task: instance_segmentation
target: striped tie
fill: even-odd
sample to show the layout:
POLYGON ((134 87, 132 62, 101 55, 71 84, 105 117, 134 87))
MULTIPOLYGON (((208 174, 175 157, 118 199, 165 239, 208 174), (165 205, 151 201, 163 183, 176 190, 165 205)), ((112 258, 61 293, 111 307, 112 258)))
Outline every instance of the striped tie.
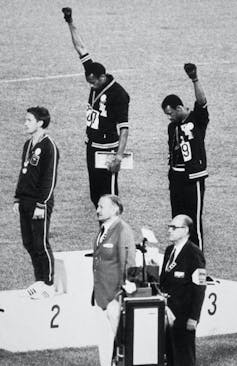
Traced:
POLYGON ((175 249, 174 247, 167 262, 166 267, 166 271, 172 270, 171 269, 170 267, 174 261, 175 255, 175 249))
POLYGON ((103 236, 105 229, 106 228, 102 225, 100 229, 100 231, 97 238, 96 245, 98 246, 100 244, 102 236, 103 236))

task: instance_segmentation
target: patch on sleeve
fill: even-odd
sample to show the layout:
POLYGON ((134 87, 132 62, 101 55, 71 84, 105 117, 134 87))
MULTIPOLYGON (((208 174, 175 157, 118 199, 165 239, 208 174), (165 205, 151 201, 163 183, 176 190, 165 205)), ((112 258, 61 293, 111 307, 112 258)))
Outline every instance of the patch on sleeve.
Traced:
POLYGON ((197 285, 206 285, 206 269, 202 268, 198 268, 193 272, 192 277, 192 282, 196 284, 197 285))

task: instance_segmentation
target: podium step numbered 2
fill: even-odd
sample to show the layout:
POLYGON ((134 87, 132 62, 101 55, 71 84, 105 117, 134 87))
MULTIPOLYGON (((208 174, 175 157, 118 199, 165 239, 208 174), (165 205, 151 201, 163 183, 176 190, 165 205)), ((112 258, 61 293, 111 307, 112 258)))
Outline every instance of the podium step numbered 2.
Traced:
POLYGON ((97 344, 95 309, 90 305, 90 300, 92 288, 92 260, 83 256, 89 251, 79 251, 75 252, 61 252, 55 253, 55 285, 57 292, 53 298, 40 300, 33 300, 25 296, 25 290, 0 291, 0 348, 7 350, 12 352, 61 348, 66 347, 81 347, 95 345, 97 344))

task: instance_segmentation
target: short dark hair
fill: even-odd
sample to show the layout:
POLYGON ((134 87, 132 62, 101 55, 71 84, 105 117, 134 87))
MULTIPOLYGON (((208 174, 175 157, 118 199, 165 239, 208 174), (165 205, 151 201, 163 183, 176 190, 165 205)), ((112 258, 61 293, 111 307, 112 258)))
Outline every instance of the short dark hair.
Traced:
POLYGON ((37 106, 35 107, 31 107, 27 109, 27 112, 32 114, 38 122, 42 120, 43 122, 42 128, 44 129, 47 128, 50 122, 50 115, 48 109, 47 109, 44 107, 37 106))
POLYGON ((93 62, 88 65, 87 65, 85 73, 86 77, 87 77, 92 74, 96 77, 98 78, 102 75, 104 75, 106 74, 106 70, 104 66, 101 64, 97 62, 93 62))
POLYGON ((183 104, 182 100, 178 96, 174 94, 169 94, 171 95, 166 96, 163 101, 161 105, 161 106, 164 111, 166 107, 169 106, 174 109, 179 105, 183 106, 183 104))
POLYGON ((112 203, 118 207, 118 213, 121 214, 123 213, 123 205, 120 198, 116 195, 112 194, 106 194, 102 195, 102 197, 106 197, 110 199, 112 203))

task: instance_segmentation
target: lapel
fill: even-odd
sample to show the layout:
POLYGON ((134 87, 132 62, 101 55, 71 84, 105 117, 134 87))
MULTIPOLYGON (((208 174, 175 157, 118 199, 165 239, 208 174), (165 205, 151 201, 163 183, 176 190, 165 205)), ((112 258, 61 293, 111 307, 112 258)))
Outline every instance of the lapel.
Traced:
POLYGON ((174 248, 174 246, 173 244, 170 248, 169 253, 167 253, 167 259, 165 263, 165 273, 170 273, 176 266, 176 260, 169 264, 170 258, 174 248), (167 269, 167 267, 168 263, 169 265, 167 269))
POLYGON ((166 257, 163 264, 163 272, 162 270, 164 277, 167 273, 171 272, 169 270, 169 272, 165 270, 169 260, 174 247, 174 245, 172 245, 167 248, 166 257))
POLYGON ((189 241, 190 240, 188 240, 183 247, 176 258, 176 262, 181 262, 183 257, 185 256, 185 253, 188 247, 189 241))
POLYGON ((118 225, 121 220, 118 216, 118 220, 117 218, 108 229, 105 234, 104 236, 104 233, 102 239, 98 244, 97 246, 97 240, 99 233, 98 234, 95 241, 94 242, 94 251, 98 250, 104 242, 108 240, 108 238, 110 238, 112 233, 117 225, 118 225))
MULTIPOLYGON (((175 260, 171 266, 169 266, 169 270, 168 271, 164 271, 164 274, 165 276, 170 273, 173 272, 177 265, 178 264, 180 263, 185 255, 185 253, 188 247, 189 241, 190 240, 188 240, 180 251, 175 259, 175 260)), ((174 245, 173 244, 170 248, 169 253, 167 256, 167 259, 165 265, 164 269, 166 266, 169 260, 169 258, 174 247, 174 245)))

